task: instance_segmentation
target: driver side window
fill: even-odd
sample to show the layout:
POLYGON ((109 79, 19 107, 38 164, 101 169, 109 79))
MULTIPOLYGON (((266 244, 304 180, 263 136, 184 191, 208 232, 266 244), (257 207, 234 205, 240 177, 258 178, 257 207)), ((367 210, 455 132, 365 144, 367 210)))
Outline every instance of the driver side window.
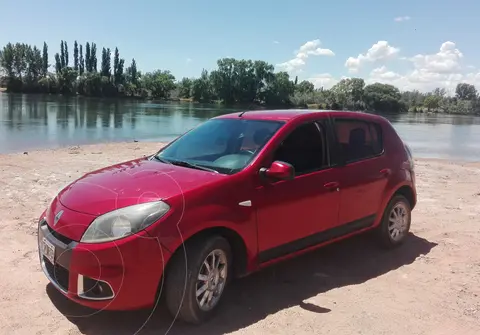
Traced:
POLYGON ((287 136, 276 151, 272 160, 277 160, 286 162, 292 165, 295 169, 295 175, 300 175, 320 170, 328 166, 327 155, 327 151, 325 131, 322 125, 315 122, 311 122, 300 126, 287 136))

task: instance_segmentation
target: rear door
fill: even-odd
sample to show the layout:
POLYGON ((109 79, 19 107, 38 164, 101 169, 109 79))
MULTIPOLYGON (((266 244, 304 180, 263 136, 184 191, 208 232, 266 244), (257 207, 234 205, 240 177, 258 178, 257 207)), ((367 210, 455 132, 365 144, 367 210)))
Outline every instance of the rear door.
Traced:
POLYGON ((342 164, 338 167, 340 188, 340 207, 338 225, 345 225, 350 224, 358 229, 367 227, 373 223, 381 205, 383 193, 387 183, 390 170, 386 169, 388 165, 384 151, 381 126, 377 123, 361 119, 338 117, 333 117, 332 122, 334 135, 337 141, 338 149, 337 163, 342 160, 342 164))

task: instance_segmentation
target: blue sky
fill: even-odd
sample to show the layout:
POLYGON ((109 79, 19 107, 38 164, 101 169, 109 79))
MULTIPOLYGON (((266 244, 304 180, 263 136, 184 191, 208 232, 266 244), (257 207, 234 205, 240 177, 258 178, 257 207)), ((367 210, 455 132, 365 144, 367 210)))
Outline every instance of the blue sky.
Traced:
POLYGON ((391 83, 406 89, 415 88, 427 90, 440 85, 451 89, 459 80, 480 84, 480 49, 478 41, 480 2, 472 0, 462 2, 446 0, 361 1, 345 0, 331 1, 297 0, 246 0, 239 2, 213 0, 137 1, 72 1, 0 0, 0 15, 2 26, 0 45, 18 41, 41 46, 46 40, 50 48, 50 58, 59 51, 60 39, 68 41, 71 56, 75 39, 83 44, 87 41, 97 42, 97 48, 117 46, 127 65, 135 58, 140 70, 169 69, 179 79, 184 76, 198 76, 202 68, 213 69, 218 58, 230 56, 237 58, 259 59, 267 61, 303 79, 310 79, 318 86, 330 86, 343 77, 359 76, 369 81, 379 81, 391 83))

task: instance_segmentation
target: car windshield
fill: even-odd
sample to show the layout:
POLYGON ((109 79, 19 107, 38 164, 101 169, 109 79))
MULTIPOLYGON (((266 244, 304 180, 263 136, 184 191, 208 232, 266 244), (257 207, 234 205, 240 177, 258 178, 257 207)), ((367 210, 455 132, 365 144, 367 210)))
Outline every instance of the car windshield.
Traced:
POLYGON ((242 170, 254 158, 267 142, 278 130, 285 123, 275 121, 222 118, 209 120, 196 127, 182 136, 160 151, 154 158, 165 163, 169 163, 187 167, 208 170, 226 174, 232 174, 242 170))

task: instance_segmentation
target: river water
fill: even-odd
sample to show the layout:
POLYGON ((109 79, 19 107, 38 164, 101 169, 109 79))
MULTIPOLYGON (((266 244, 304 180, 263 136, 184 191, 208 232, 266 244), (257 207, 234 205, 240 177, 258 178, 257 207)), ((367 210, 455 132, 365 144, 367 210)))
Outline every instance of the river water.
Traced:
MULTIPOLYGON (((116 141, 168 141, 173 139, 206 119, 222 114, 240 110, 221 106, 184 103, 160 103, 137 101, 97 99, 93 98, 32 95, 20 95, 0 93, 0 153, 5 153, 47 148, 116 141)), ((480 161, 480 117, 425 114, 403 114, 399 115, 385 115, 392 123, 402 138, 408 143, 416 157, 476 161, 480 161)))

